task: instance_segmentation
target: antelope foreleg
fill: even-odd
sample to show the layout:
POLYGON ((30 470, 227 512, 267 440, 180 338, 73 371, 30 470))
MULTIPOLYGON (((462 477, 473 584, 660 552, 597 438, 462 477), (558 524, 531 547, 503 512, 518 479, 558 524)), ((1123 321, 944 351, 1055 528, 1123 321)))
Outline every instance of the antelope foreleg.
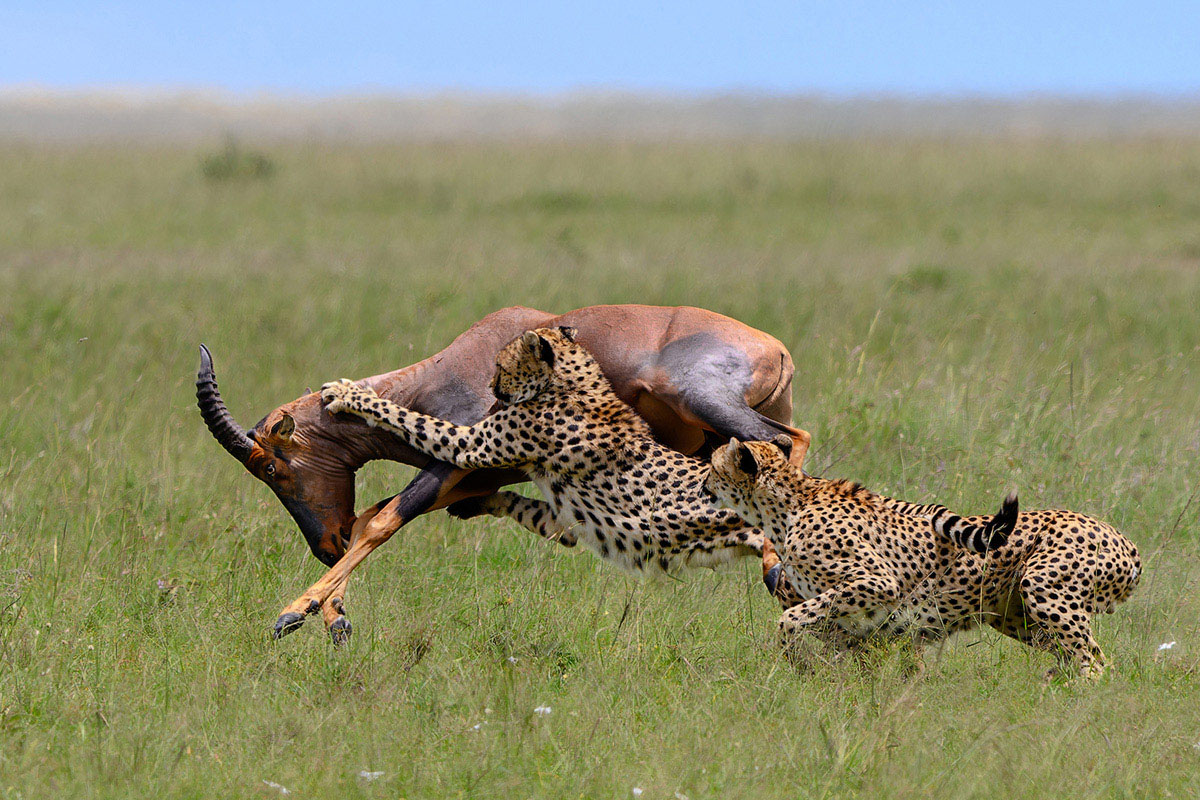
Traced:
MULTIPOLYGON (((330 595, 320 607, 324 623, 334 645, 341 645, 347 642, 352 632, 352 626, 346 615, 344 603, 349 576, 348 573, 338 585, 334 586, 330 595)), ((358 516, 353 524, 348 546, 352 546, 359 539, 368 523, 376 517, 379 513, 395 496, 376 503, 358 516)))
MULTIPOLYGON (((331 626, 340 618, 345 619, 340 610, 346 584, 352 571, 377 547, 385 542, 406 523, 435 507, 464 473, 438 461, 417 475, 407 487, 372 515, 364 514, 356 521, 350 546, 340 559, 315 583, 298 598, 283 609, 274 626, 273 637, 279 638, 300 627, 307 616, 321 610, 328 602, 329 608, 323 615, 336 642, 339 638, 331 626)), ((349 625, 347 620, 344 632, 348 637, 349 625)))

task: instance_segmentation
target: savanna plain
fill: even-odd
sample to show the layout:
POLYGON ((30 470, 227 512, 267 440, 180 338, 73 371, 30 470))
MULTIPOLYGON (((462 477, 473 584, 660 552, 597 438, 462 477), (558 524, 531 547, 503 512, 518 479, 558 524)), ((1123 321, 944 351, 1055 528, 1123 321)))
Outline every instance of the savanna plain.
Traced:
MULTIPOLYGON (((964 138, 827 142, 288 144, 201 145, 0 145, 0 729, 0 798, 326 797, 761 798, 1197 797, 1200 785, 1200 140, 998 140, 964 138), (349 647, 332 648, 317 618, 278 643, 267 635, 279 609, 322 573, 283 507, 208 437, 193 402, 198 342, 209 344, 227 403, 243 425, 328 379, 371 375, 426 357, 491 310, 516 303, 556 311, 616 301, 698 305, 728 314, 780 337, 796 358, 795 422, 814 434, 809 470, 916 501, 939 501, 960 512, 987 513, 1014 487, 1026 508, 1067 507, 1109 520, 1140 546, 1146 567, 1139 591, 1097 630, 1113 667, 1097 684, 1042 680, 1053 659, 987 632, 966 633, 927 653, 924 673, 910 678, 904 650, 879 647, 860 660, 795 669, 774 648, 776 608, 750 560, 672 580, 638 581, 582 552, 551 546, 507 522, 426 516, 405 527, 354 574, 346 604, 356 632, 349 647)), ((377 461, 359 473, 359 508, 398 490, 413 471, 377 461)))

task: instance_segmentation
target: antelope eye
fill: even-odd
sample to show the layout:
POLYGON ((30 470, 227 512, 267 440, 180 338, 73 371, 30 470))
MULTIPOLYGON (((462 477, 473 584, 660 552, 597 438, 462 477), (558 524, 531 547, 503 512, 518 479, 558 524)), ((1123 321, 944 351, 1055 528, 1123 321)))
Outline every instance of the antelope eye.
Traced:
POLYGON ((267 475, 272 477, 275 475, 276 469, 274 464, 267 464, 265 471, 267 475))

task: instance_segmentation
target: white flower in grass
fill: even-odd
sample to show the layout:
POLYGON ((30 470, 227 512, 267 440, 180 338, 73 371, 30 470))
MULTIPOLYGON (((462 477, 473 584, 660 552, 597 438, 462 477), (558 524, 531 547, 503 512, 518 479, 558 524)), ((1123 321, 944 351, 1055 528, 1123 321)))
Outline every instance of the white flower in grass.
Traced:
POLYGON ((552 710, 550 706, 537 706, 532 712, 541 716, 545 716, 550 714, 552 710))
POLYGON ((480 731, 485 723, 486 722, 481 722, 476 724, 471 727, 471 730, 476 731, 480 731))
POLYGON ((262 783, 269 788, 277 791, 282 795, 290 795, 291 793, 289 789, 278 783, 267 779, 263 779, 262 783))
POLYGON ((376 771, 360 770, 358 773, 358 777, 363 780, 368 782, 376 780, 384 776, 384 771, 376 771))
POLYGON ((675 791, 674 796, 675 800, 690 800, 688 796, 679 791, 675 791))
POLYGON ((1160 652, 1168 650, 1174 648, 1177 642, 1173 640, 1171 641, 1162 643, 1158 646, 1157 650, 1160 652))
POLYGON ((513 656, 509 656, 507 659, 508 663, 512 664, 514 665, 518 663, 518 659, 517 658, 513 656))
POLYGON ((634 797, 640 797, 643 793, 643 789, 636 786, 632 788, 631 793, 634 797))

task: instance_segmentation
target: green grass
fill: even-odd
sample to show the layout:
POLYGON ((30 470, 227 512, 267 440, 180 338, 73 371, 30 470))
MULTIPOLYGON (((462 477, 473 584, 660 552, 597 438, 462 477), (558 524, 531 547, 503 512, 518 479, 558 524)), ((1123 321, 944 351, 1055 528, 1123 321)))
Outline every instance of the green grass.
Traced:
MULTIPOLYGON (((1200 141, 1075 142, 948 141, 823 144, 279 146, 259 149, 276 169, 268 181, 209 181, 198 150, 0 146, 0 515, 0 797, 263 797, 277 781, 298 797, 631 797, 825 797, 1194 797, 1200 790, 1200 141), (749 562, 675 582, 639 583, 584 553, 553 548, 509 524, 426 517, 406 528, 356 573, 346 602, 356 630, 353 646, 335 653, 317 622, 277 644, 266 635, 278 611, 322 572, 281 506, 207 437, 191 397, 198 341, 212 347, 226 398, 244 425, 321 381, 397 368, 435 351, 484 313, 517 302, 552 310, 624 301, 708 306, 778 335, 796 356, 796 421, 815 435, 811 467, 904 497, 985 513, 1014 485, 1026 507, 1069 507, 1111 520, 1141 547, 1147 570, 1138 593, 1097 631, 1116 669, 1097 685, 1042 685, 1049 658, 987 633, 962 634, 933 656, 922 679, 904 680, 900 656, 882 653, 872 669, 847 664, 798 674, 772 648, 775 608, 749 562)), ((360 472, 361 506, 403 485, 411 470, 377 462, 360 472)))

